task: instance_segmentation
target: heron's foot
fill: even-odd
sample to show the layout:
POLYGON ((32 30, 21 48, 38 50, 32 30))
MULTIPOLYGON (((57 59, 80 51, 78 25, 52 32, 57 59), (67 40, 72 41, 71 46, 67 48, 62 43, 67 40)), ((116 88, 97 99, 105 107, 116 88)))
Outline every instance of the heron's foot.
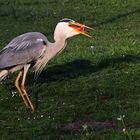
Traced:
POLYGON ((32 103, 28 95, 28 94, 25 89, 22 89, 23 93, 24 98, 25 97, 28 104, 27 108, 31 108, 33 112, 35 112, 35 108, 32 103))

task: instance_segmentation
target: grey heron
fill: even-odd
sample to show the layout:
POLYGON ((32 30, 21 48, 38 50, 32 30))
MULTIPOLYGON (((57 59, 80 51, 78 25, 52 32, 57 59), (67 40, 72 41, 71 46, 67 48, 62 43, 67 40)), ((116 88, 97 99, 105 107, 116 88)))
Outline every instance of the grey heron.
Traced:
POLYGON ((34 64, 33 66, 36 74, 40 74, 43 69, 48 62, 55 56, 63 51, 66 46, 67 39, 73 36, 80 34, 82 34, 86 36, 91 37, 89 34, 85 32, 85 28, 87 28, 93 30, 93 28, 84 25, 74 21, 74 20, 69 19, 65 18, 65 19, 60 20, 56 26, 54 33, 54 43, 49 42, 46 36, 39 32, 30 32, 20 35, 15 38, 6 46, 0 51, 0 80, 5 79, 7 75, 16 71, 20 71, 15 81, 15 85, 26 106, 27 107, 32 109, 32 111, 35 111, 35 108, 28 96, 25 86, 25 82, 27 73, 30 67, 34 64), (22 77, 21 85, 20 86, 20 81, 22 77))

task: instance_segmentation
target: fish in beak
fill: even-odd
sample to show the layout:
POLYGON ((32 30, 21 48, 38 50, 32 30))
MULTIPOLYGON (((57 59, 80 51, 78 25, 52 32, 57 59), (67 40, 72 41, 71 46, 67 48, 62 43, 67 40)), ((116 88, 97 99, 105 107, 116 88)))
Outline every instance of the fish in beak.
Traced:
POLYGON ((94 29, 85 25, 75 22, 69 22, 69 26, 71 27, 75 30, 81 34, 86 35, 84 36, 93 37, 90 35, 86 32, 85 33, 85 29, 87 29, 94 30, 94 29))

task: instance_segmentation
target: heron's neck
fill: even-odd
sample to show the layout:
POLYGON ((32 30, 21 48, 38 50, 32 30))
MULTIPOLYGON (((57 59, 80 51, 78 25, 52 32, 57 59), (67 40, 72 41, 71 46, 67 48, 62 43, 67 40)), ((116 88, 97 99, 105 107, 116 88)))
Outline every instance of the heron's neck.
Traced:
POLYGON ((58 47, 56 48, 61 49, 65 47, 66 45, 66 38, 62 36, 58 36, 60 37, 54 38, 55 40, 55 42, 53 43, 55 47, 58 47))

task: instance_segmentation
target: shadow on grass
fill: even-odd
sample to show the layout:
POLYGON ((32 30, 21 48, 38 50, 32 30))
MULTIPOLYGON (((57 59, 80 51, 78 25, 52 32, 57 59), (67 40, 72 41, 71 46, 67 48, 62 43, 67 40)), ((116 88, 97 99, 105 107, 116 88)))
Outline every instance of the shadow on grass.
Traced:
MULTIPOLYGON (((75 79, 81 76, 87 76, 93 73, 95 73, 103 70, 111 66, 117 67, 116 65, 124 62, 127 63, 139 63, 140 61, 140 57, 132 55, 126 55, 124 56, 120 56, 106 59, 102 60, 97 64, 95 65, 92 61, 84 59, 80 59, 72 61, 62 65, 57 65, 50 67, 47 68, 47 70, 44 70, 41 75, 40 75, 36 81, 34 81, 34 73, 30 73, 27 77, 27 81, 26 85, 30 85, 35 84, 33 85, 39 84, 56 82, 68 80, 73 79, 75 79)), ((34 96, 35 96, 35 100, 36 108, 38 108, 38 93, 36 92, 34 96)), ((9 80, 7 81, 6 79, 5 86, 6 84, 9 88, 10 82, 11 84, 12 85, 10 87, 15 89, 16 88, 12 86, 14 84, 9 81, 9 80)))
POLYGON ((65 80, 78 78, 78 77, 82 76, 86 76, 91 74, 92 73, 98 72, 110 66, 112 66, 123 62, 130 63, 135 63, 140 61, 140 57, 132 55, 124 55, 126 56, 122 56, 111 58, 105 59, 100 62, 96 65, 92 62, 89 60, 81 59, 72 61, 62 65, 57 65, 47 68, 47 70, 42 72, 42 73, 38 79, 37 78, 37 83, 45 83, 45 82, 49 83, 59 81, 65 80))
MULTIPOLYGON (((98 72, 102 70, 108 68, 106 67, 115 66, 117 64, 125 62, 126 63, 138 63, 140 61, 140 57, 132 55, 124 55, 126 56, 122 56, 111 58, 105 59, 100 61, 97 65, 95 65, 89 60, 81 59, 72 61, 62 65, 57 65, 47 68, 46 72, 45 70, 44 70, 38 79, 34 83, 34 84, 39 83, 37 84, 48 83, 55 82, 72 79, 75 79, 81 76, 87 76, 93 73, 98 72)), ((38 93, 36 93, 35 96, 36 104, 36 108, 38 108, 38 93)), ((33 77, 32 73, 31 75, 30 73, 29 77, 33 77)))
POLYGON ((103 21, 98 24, 95 25, 98 26, 105 24, 114 22, 119 19, 124 18, 130 15, 137 14, 135 13, 140 13, 140 8, 137 8, 137 9, 124 13, 119 14, 115 16, 105 20, 106 21, 103 21))

